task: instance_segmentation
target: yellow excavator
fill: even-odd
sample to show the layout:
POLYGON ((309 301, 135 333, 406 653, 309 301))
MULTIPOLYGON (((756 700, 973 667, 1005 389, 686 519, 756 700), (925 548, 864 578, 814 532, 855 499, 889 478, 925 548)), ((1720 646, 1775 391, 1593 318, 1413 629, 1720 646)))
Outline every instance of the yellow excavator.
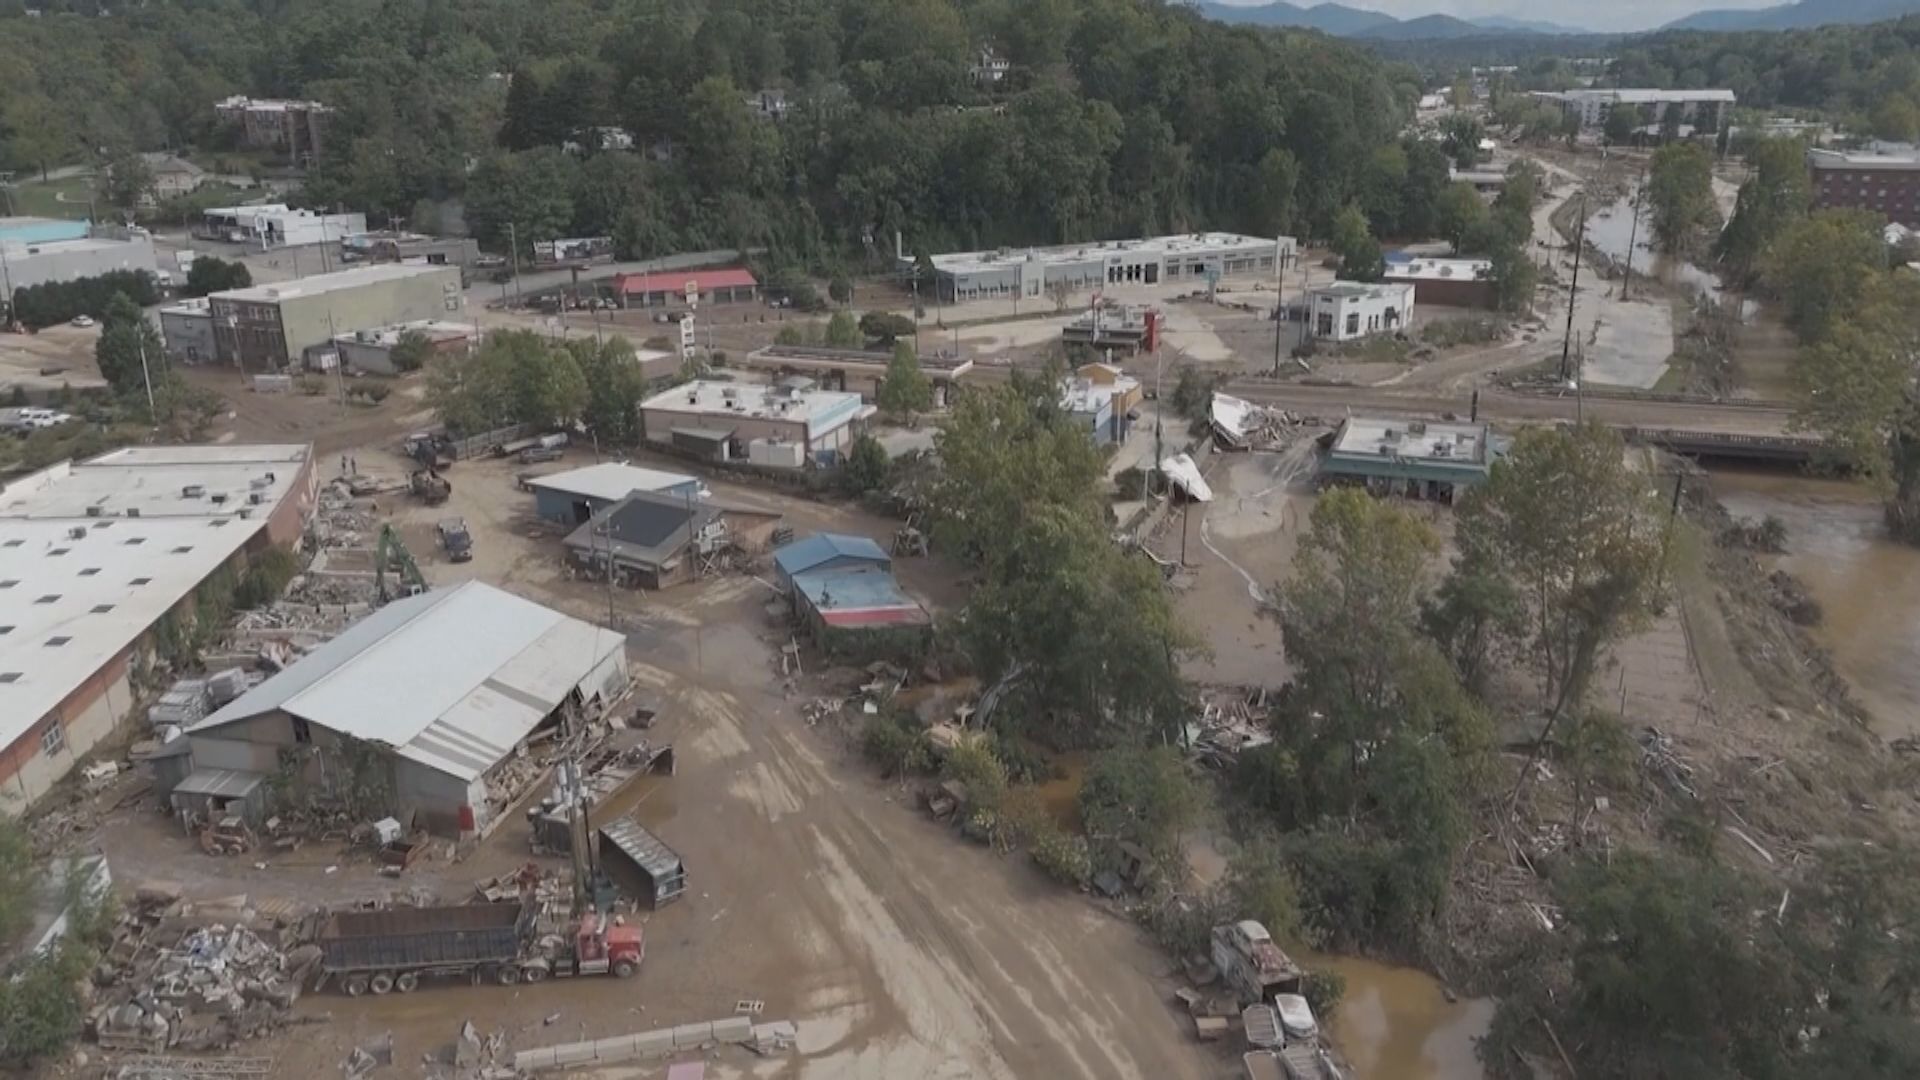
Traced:
POLYGON ((418 565, 392 524, 384 524, 376 544, 376 587, 379 603, 384 604, 395 598, 395 594, 389 589, 387 577, 390 565, 398 578, 401 596, 414 596, 426 591, 428 585, 418 565))

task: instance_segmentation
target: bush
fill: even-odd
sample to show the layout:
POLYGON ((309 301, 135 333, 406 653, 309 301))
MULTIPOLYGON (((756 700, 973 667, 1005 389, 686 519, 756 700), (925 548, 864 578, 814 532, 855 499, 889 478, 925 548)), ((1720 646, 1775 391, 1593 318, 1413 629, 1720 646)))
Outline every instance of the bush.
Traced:
POLYGON ((887 312, 868 312, 859 319, 859 328, 869 341, 891 346, 899 338, 912 338, 915 328, 913 320, 905 316, 887 312))
POLYGON ((994 752, 990 741, 980 738, 968 738, 961 741, 946 754, 942 772, 947 778, 957 780, 966 786, 970 806, 993 813, 998 811, 1006 797, 1009 785, 1006 768, 994 752))
POLYGON ((933 759, 931 749, 923 731, 909 725, 908 718, 903 714, 884 712, 867 718, 863 726, 860 739, 863 754, 881 768, 883 775, 889 778, 923 772, 932 766, 933 759))
POLYGON ((1346 989, 1344 976, 1337 971, 1324 968, 1307 971, 1302 980, 1301 992, 1318 1020, 1323 1023, 1329 1019, 1343 997, 1346 989))
POLYGON ((1048 827, 1038 830, 1036 834, 1027 838, 1026 845, 1033 862, 1050 878, 1076 888, 1086 888, 1093 874, 1091 851, 1085 839, 1068 833, 1049 823, 1048 827))
POLYGON ((864 494, 882 487, 887 481, 891 463, 885 449, 872 435, 864 433, 857 437, 847 457, 843 472, 843 479, 848 489, 855 494, 864 494))
POLYGON ((1429 321, 1420 329, 1420 340, 1441 349, 1471 344, 1483 344, 1501 341, 1505 338, 1507 329, 1503 320, 1489 316, 1470 317, 1429 321))
POLYGON ((355 394, 366 399, 369 403, 377 405, 387 399, 392 391, 392 387, 385 383, 377 382, 364 385, 355 390, 355 394))
POLYGON ((253 609, 272 602, 280 596, 299 569, 298 561, 290 550, 276 546, 267 549, 253 559, 234 590, 233 605, 239 609, 253 609))
POLYGON ((309 396, 319 396, 325 393, 326 389, 324 381, 317 376, 309 375, 303 375, 298 378, 296 385, 300 393, 309 396))

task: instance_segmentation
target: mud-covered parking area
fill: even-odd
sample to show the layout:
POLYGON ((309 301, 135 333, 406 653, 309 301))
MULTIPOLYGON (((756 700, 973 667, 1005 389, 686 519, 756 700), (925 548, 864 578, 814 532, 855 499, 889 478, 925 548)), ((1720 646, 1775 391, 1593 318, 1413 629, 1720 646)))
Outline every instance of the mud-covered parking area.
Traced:
MULTIPOLYGON (((661 718, 649 736, 676 745, 677 774, 647 781, 631 801, 634 814, 682 854, 691 882, 682 901, 642 916, 647 960, 635 980, 585 979, 516 987, 432 985, 412 994, 351 999, 332 992, 304 997, 295 1014, 316 1020, 233 1051, 274 1057, 273 1076, 333 1076, 354 1047, 392 1032, 395 1065, 374 1075, 423 1075, 422 1057, 447 1047, 465 1020, 521 1049, 730 1016, 741 999, 764 1001, 758 1020, 792 1019, 799 1030, 794 1052, 764 1059, 733 1048, 711 1057, 708 1077, 929 1078, 1115 1077, 1148 1079, 1228 1076, 1232 1063, 1198 1046, 1171 996, 1173 964, 1133 927, 1013 861, 967 843, 916 811, 912 793, 874 777, 843 731, 808 726, 799 708, 819 692, 817 671, 789 683, 775 661, 788 632, 767 613, 770 590, 750 573, 733 572, 663 593, 616 591, 612 606, 643 693, 659 701, 661 718)), ((376 496, 436 584, 474 576, 596 622, 608 619, 605 586, 566 575, 558 558, 558 531, 539 528, 507 462, 463 462, 450 470, 454 493, 445 507, 424 507, 399 494, 376 496), (462 515, 474 532, 476 559, 452 565, 430 545, 433 521, 462 515)), ((438 858, 399 881, 379 878, 369 864, 309 851, 223 860, 200 854, 149 809, 118 845, 133 847, 115 877, 129 889, 145 874, 166 876, 200 897, 247 892, 255 902, 378 897, 423 884, 455 897, 475 880, 527 862, 526 826, 518 816, 459 864, 438 858)), ((798 534, 825 526, 890 540, 893 523, 844 507, 716 482, 714 498, 781 508, 798 534)), ((931 606, 957 605, 964 587, 951 569, 925 560, 902 560, 902 582, 931 606)), ((360 470, 404 475, 401 461, 382 445, 357 451, 360 470)), ((662 1076, 663 1061, 602 1075, 662 1076)), ((576 451, 565 465, 589 464, 592 455, 576 451)))

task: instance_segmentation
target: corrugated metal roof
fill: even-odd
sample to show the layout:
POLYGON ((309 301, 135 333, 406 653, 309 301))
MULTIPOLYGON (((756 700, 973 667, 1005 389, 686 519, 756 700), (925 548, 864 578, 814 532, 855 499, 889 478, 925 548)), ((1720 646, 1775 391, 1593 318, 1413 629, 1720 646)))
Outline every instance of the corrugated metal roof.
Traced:
POLYGON ((401 756, 468 781, 479 776, 504 756, 608 657, 624 650, 624 637, 476 581, 391 603, 192 728, 194 734, 278 709, 341 733, 391 746, 401 756))
POLYGON ((209 768, 197 769, 173 788, 175 794, 201 795, 225 798, 242 798, 254 791, 264 779, 263 775, 255 772, 209 768))
POLYGON ((862 559, 885 564, 890 563, 890 556, 872 539, 862 536, 828 533, 818 533, 800 540, 779 550, 774 558, 782 573, 789 577, 804 573, 813 568, 836 558, 844 557, 862 559))
POLYGON ((540 476, 529 480, 528 485, 537 490, 548 490, 609 501, 617 501, 636 491, 653 492, 664 491, 699 483, 696 478, 688 475, 639 467, 619 462, 608 462, 540 476))

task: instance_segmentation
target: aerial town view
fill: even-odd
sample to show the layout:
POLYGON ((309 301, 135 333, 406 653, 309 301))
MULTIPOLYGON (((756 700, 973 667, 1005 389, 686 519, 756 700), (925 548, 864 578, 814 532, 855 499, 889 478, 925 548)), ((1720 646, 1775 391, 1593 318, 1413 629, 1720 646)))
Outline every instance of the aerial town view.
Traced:
POLYGON ((1356 0, 0 0, 0 1075, 49 1080, 1897 1080, 1920 1075, 1920 0, 1356 0))

